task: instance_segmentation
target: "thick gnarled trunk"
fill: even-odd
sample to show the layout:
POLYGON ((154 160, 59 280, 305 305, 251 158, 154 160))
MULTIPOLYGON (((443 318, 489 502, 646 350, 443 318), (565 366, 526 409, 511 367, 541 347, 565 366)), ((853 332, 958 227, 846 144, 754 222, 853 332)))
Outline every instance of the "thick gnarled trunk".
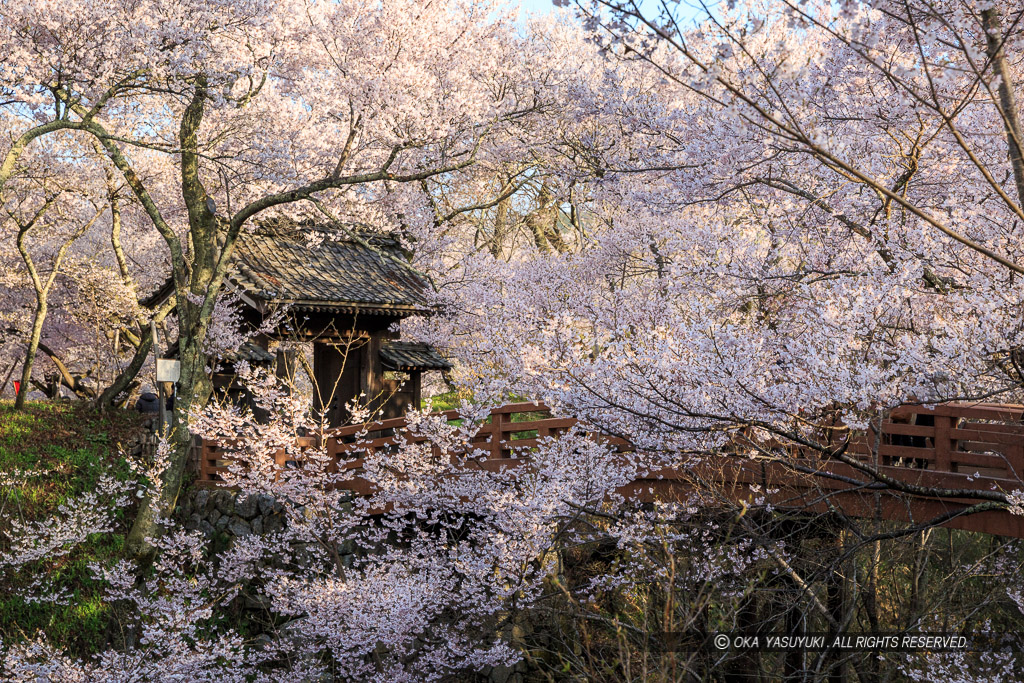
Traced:
POLYGON ((183 334, 179 343, 179 358, 181 362, 181 373, 177 388, 172 421, 165 436, 169 446, 165 463, 155 490, 143 500, 125 545, 129 554, 139 557, 148 555, 153 550, 149 541, 160 533, 159 519, 172 515, 183 482, 192 447, 193 438, 189 429, 189 416, 192 410, 202 408, 209 399, 212 391, 212 384, 206 372, 207 361, 201 347, 201 342, 194 337, 183 334))
MULTIPOLYGON (((192 450, 193 438, 189 428, 189 418, 192 412, 205 406, 212 392, 212 381, 207 373, 208 361, 203 348, 212 312, 212 305, 197 305, 184 298, 179 298, 177 307, 179 319, 179 359, 181 367, 170 425, 165 425, 166 432, 163 436, 169 446, 165 452, 166 461, 157 464, 162 467, 159 482, 151 482, 156 486, 143 501, 127 539, 126 548, 130 555, 144 558, 152 553, 150 540, 161 534, 160 520, 172 516, 192 450)), ((193 268, 192 292, 205 292, 214 290, 209 275, 214 269, 193 268), (199 278, 205 272, 208 278, 199 278)), ((152 332, 146 334, 144 340, 152 346, 152 332)))
POLYGON ((199 176, 198 131, 201 124, 207 95, 204 79, 199 78, 191 100, 182 117, 180 129, 182 194, 188 213, 192 251, 191 269, 185 266, 183 255, 179 253, 174 273, 179 332, 178 346, 181 369, 177 385, 172 424, 166 437, 169 447, 157 489, 148 495, 142 505, 127 539, 127 552, 137 556, 150 555, 152 547, 149 541, 160 533, 159 520, 172 515, 193 444, 188 420, 192 411, 205 405, 212 391, 212 382, 207 373, 208 362, 203 347, 226 264, 217 237, 218 221, 199 176))

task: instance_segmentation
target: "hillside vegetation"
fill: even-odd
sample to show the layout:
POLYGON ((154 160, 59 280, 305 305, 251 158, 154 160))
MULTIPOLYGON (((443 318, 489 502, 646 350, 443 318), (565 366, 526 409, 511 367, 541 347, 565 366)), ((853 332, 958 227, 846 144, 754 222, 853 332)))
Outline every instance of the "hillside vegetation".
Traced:
MULTIPOLYGON (((123 480, 133 475, 122 452, 141 422, 136 413, 118 410, 102 414, 90 410, 85 403, 30 402, 25 411, 14 411, 12 402, 0 402, 0 545, 0 558, 10 550, 11 524, 37 522, 55 516, 62 504, 73 504, 78 496, 93 489, 104 472, 123 480)), ((133 509, 118 509, 113 534, 94 534, 62 556, 30 563, 17 569, 0 564, 0 638, 7 642, 44 635, 56 645, 81 653, 100 650, 106 640, 111 606, 99 599, 99 585, 92 580, 89 565, 119 554, 133 509), (46 595, 52 602, 26 600, 25 594, 46 595), (46 591, 30 589, 40 581, 45 582, 46 591)))

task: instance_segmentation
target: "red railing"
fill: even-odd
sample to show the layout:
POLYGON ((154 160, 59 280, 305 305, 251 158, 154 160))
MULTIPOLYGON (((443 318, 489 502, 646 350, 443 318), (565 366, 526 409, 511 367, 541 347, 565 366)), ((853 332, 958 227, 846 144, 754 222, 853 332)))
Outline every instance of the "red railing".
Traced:
MULTIPOLYGON (((845 452, 889 477, 916 486, 967 491, 1024 489, 1024 405, 950 403, 928 408, 905 406, 895 409, 879 430, 852 437, 845 452)), ((724 483, 734 499, 746 496, 751 484, 775 488, 778 505, 823 510, 840 501, 851 516, 871 516, 887 506, 886 518, 916 519, 968 507, 972 502, 969 497, 942 501, 917 499, 911 507, 878 500, 871 478, 848 464, 821 458, 820 452, 788 449, 790 461, 825 476, 800 477, 787 462, 722 458, 685 471, 660 470, 621 491, 636 498, 679 497, 693 490, 694 479, 724 483), (850 480, 864 481, 864 486, 851 485, 850 480)), ((542 404, 522 403, 496 407, 471 440, 473 447, 489 454, 479 466, 488 470, 521 464, 541 438, 559 435, 578 423, 574 418, 550 417, 550 410, 542 404)), ((314 437, 298 438, 299 449, 323 446, 334 468, 360 469, 363 453, 393 448, 399 437, 420 443, 427 439, 409 433, 403 417, 362 425, 351 425, 328 432, 325 444, 314 437)), ((198 454, 198 485, 218 486, 231 454, 219 445, 204 440, 198 454)), ((1024 537, 1024 518, 1002 512, 982 514, 950 525, 1024 537)), ((837 446, 850 435, 842 425, 822 430, 822 443, 837 446)), ((279 468, 296 463, 302 456, 280 452, 274 457, 279 468)), ((358 494, 370 492, 366 482, 357 479, 344 485, 358 494)), ((631 448, 625 440, 601 435, 591 435, 625 450, 631 448)), ((439 413, 449 420, 459 419, 456 411, 439 413)))
MULTIPOLYGON (((972 475, 976 473, 988 478, 1019 480, 1024 476, 1024 406, 993 404, 944 404, 930 410, 902 407, 894 411, 892 418, 882 425, 882 438, 877 447, 881 466, 904 465, 937 471, 972 475), (921 424, 923 420, 933 424, 921 424)), ((870 441, 875 434, 869 434, 866 438, 853 442, 851 450, 863 458, 870 457, 874 444, 870 441)))
MULTIPOLYGON (((472 448, 487 451, 489 467, 520 464, 521 460, 512 457, 513 452, 525 451, 536 446, 541 438, 559 435, 578 423, 574 418, 550 417, 550 409, 543 404, 517 403, 499 407, 490 411, 490 415, 471 439, 472 448)), ((325 435, 325 443, 314 437, 301 437, 296 440, 300 450, 321 446, 334 461, 335 466, 350 469, 361 466, 361 454, 395 446, 399 437, 414 443, 426 442, 427 438, 408 433, 406 418, 394 418, 373 423, 352 425, 333 429, 325 435)), ((231 450, 215 442, 203 440, 198 453, 198 482, 202 485, 216 485, 227 468, 231 450)), ((281 451, 274 456, 279 466, 296 461, 296 456, 281 451)), ((459 420, 458 410, 435 413, 451 421, 459 420)), ((602 436, 596 436, 602 440, 626 448, 625 440, 602 436)))

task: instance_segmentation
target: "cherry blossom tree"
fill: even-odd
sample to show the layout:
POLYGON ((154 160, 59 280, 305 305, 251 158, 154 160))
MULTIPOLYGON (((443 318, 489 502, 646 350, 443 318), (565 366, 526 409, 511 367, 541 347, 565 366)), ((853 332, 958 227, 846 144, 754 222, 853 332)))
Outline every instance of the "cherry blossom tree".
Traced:
POLYGON ((168 509, 177 493, 191 436, 184 427, 190 410, 206 402, 211 391, 203 349, 219 290, 236 241, 249 221, 265 211, 300 204, 343 220, 379 225, 383 217, 419 221, 420 205, 397 207, 408 199, 387 189, 462 172, 486 156, 504 154, 497 143, 523 127, 539 101, 526 72, 506 58, 518 40, 509 16, 485 3, 385 3, 368 10, 360 4, 285 3, 171 4, 160 2, 128 7, 109 2, 64 9, 40 1, 3 8, 1 41, 11 67, 4 72, 5 109, 21 123, 8 145, 0 173, 0 183, 6 183, 38 139, 59 131, 74 131, 85 146, 94 140, 121 176, 166 246, 175 290, 182 375, 178 386, 176 456, 167 473, 166 498, 144 508, 131 543, 140 548, 157 514, 168 509))
MULTIPOLYGON (((616 85, 633 96, 618 101, 607 87, 605 106, 591 113, 604 135, 586 137, 587 118, 579 111, 567 177, 575 173, 588 199, 581 214, 588 238, 576 254, 548 255, 526 249, 501 262, 481 253, 464 258, 440 291, 451 317, 428 320, 415 331, 461 358, 457 378, 478 395, 535 397, 603 431, 620 435, 682 469, 697 460, 720 462, 732 454, 794 466, 791 447, 818 449, 821 460, 853 465, 863 483, 941 499, 956 492, 906 487, 821 439, 836 419, 855 431, 882 420, 896 405, 960 400, 1022 402, 1020 196, 1015 174, 1020 68, 1020 9, 1013 4, 777 3, 718 8, 698 26, 687 26, 672 3, 668 14, 646 16, 639 3, 581 3, 593 43, 618 63, 616 85)), ((974 510, 1020 510, 1014 490, 983 491, 974 510)), ((878 533, 920 538, 938 519, 878 533)), ((796 586, 808 585, 801 571, 779 568, 796 586)), ((866 543, 872 533, 856 523, 851 532, 866 543)), ((1012 664, 1012 657, 994 659, 993 671, 1012 664)))
MULTIPOLYGON (((58 206, 54 208, 62 191, 58 191, 45 197, 41 205, 26 219, 12 215, 11 219, 17 226, 16 243, 30 277, 36 297, 35 309, 30 336, 22 371, 21 384, 26 390, 18 393, 16 407, 23 408, 31 384, 33 367, 48 309, 50 292, 59 273, 65 256, 73 243, 92 227, 103 212, 103 207, 93 207, 93 216, 81 222, 70 216, 58 206), (48 271, 41 273, 28 241, 31 233, 46 230, 51 237, 59 232, 59 226, 47 214, 52 210, 61 223, 70 222, 73 226, 70 234, 58 238, 56 247, 48 271)), ((41 194, 47 195, 45 188, 41 194)))
MULTIPOLYGON (((620 89, 634 92, 631 102, 609 99, 604 116, 632 124, 589 144, 586 166, 593 171, 584 217, 590 241, 577 255, 524 255, 512 263, 473 257, 442 292, 454 317, 424 325, 423 335, 461 355, 467 383, 544 400, 644 447, 668 452, 710 452, 740 434, 758 433, 804 444, 836 408, 848 426, 861 427, 900 403, 961 399, 1017 401, 1022 394, 1019 200, 1014 173, 1013 90, 1000 84, 1019 80, 1011 47, 1019 42, 1019 11, 1011 6, 946 15, 940 7, 853 3, 840 7, 780 3, 752 4, 712 15, 697 29, 686 29, 670 15, 647 18, 636 5, 583 5, 597 41, 621 64, 620 89), (999 51, 990 45, 996 23, 1002 26, 999 51)), ((1009 505, 1006 494, 993 494, 993 501, 1009 505)))
MULTIPOLYGON (((564 13, 530 21, 521 35, 500 7, 475 3, 147 2, 64 8, 40 1, 0 6, 0 91, 7 136, 0 166, 0 198, 6 208, 24 199, 23 225, 48 201, 42 191, 23 195, 25 171, 57 143, 75 148, 103 187, 90 197, 109 214, 111 280, 134 300, 139 292, 119 237, 122 217, 136 234, 156 233, 171 276, 182 366, 176 422, 141 490, 147 501, 130 540, 156 560, 95 567, 112 600, 127 605, 137 642, 80 661, 36 640, 6 650, 5 676, 91 679, 108 676, 289 680, 327 674, 354 679, 423 680, 510 662, 517 611, 572 611, 581 621, 619 628, 602 610, 602 594, 663 593, 643 605, 671 605, 657 630, 704 627, 712 605, 727 625, 749 624, 754 588, 783 586, 790 616, 801 609, 835 630, 857 610, 826 605, 835 578, 870 544, 908 537, 914 570, 926 563, 929 522, 896 529, 857 525, 832 535, 828 559, 801 557, 801 536, 778 519, 762 490, 743 506, 703 489, 704 498, 637 509, 615 491, 656 466, 755 458, 789 464, 792 444, 855 466, 871 486, 899 486, 817 438, 826 425, 861 430, 904 402, 1022 399, 1024 169, 1020 154, 1021 9, 1013 3, 755 1, 716 9, 689 27, 671 2, 653 15, 638 3, 580 2, 583 26, 564 13), (429 340, 459 361, 453 377, 468 396, 461 425, 414 410, 409 424, 428 439, 365 455, 359 468, 337 470, 323 448, 295 436, 323 431, 304 403, 270 378, 240 368, 270 423, 234 406, 209 405, 211 356, 240 340, 220 291, 232 250, 250 223, 274 212, 391 229, 405 237, 420 268, 436 276, 443 315, 405 323, 403 332, 429 340), (277 533, 244 536, 214 559, 202 534, 171 520, 192 432, 229 445, 237 462, 226 478, 246 495, 273 497, 289 524, 277 533), (542 400, 585 427, 539 445, 529 465, 493 471, 479 465, 470 437, 486 406, 515 396, 542 400), (259 646, 227 627, 208 635, 209 621, 248 597, 276 617, 259 646), (589 543, 617 549, 615 564, 579 585, 563 581, 565 554, 589 543), (625 437, 636 449, 626 458, 586 436, 589 430, 625 437)), ((111 527, 95 495, 65 509, 65 520, 25 526, 0 561, 25 566, 111 527)), ((149 320, 169 320, 171 308, 145 312, 133 306, 121 322, 134 334, 132 357, 104 400, 124 390, 150 354, 149 320)), ((955 575, 1015 576, 1020 560, 1009 543, 955 575)), ((1022 510, 1020 491, 983 491, 978 509, 1022 510)), ((909 661, 908 676, 947 675, 961 660, 909 661)), ((881 549, 851 574, 876 596, 881 549)), ((915 584, 908 620, 918 627, 929 613, 915 584)), ((99 493, 120 503, 132 490, 105 481, 99 493)), ((989 672, 1013 672, 1019 661, 994 657, 989 672)), ((878 627, 878 608, 867 605, 867 621, 878 627)))

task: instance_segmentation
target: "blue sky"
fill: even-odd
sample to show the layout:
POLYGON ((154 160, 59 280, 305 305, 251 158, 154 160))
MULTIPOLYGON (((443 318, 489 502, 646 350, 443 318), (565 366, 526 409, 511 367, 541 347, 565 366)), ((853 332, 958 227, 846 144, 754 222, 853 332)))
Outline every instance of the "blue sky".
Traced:
MULTIPOLYGON (((518 0, 518 4, 525 9, 531 12, 540 12, 545 13, 551 11, 554 7, 552 0, 518 0)), ((678 5, 677 8, 681 16, 687 14, 692 17, 702 14, 702 10, 693 8, 694 5, 700 7, 698 0, 681 0, 678 5)), ((650 10, 651 15, 656 14, 660 6, 660 0, 642 0, 641 5, 645 10, 650 10)), ((710 8, 717 4, 717 0, 704 0, 710 8)))
POLYGON ((523 8, 533 12, 545 12, 550 11, 553 5, 551 0, 521 0, 520 4, 523 8))

